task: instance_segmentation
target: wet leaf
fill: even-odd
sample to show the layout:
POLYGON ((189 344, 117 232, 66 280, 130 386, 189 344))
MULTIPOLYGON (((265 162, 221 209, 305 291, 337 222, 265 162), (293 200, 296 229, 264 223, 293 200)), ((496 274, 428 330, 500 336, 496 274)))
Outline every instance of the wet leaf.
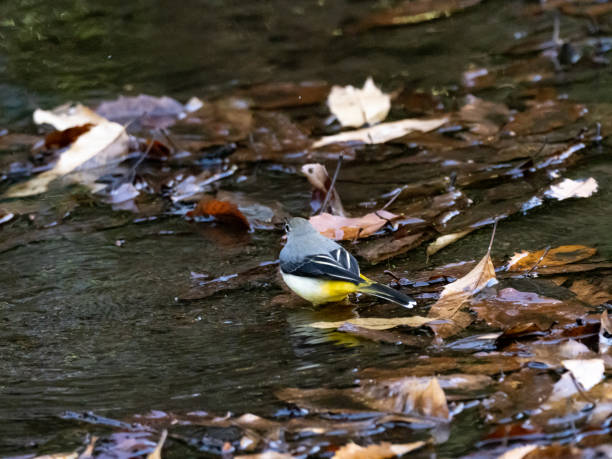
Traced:
POLYGON ((358 255, 366 259, 370 263, 375 264, 407 252, 410 250, 419 246, 430 237, 429 233, 417 232, 418 233, 404 235, 395 233, 391 235, 368 242, 359 246, 357 252, 358 255))
POLYGON ((589 359, 587 360, 564 360, 563 365, 570 371, 561 376, 560 380, 555 383, 552 393, 547 402, 555 402, 569 397, 580 392, 582 390, 588 391, 604 379, 604 361, 601 359, 589 359), (577 382, 581 385, 581 389, 576 386, 577 382))
POLYGON ((195 300, 206 298, 222 291, 227 291, 245 287, 250 284, 274 282, 278 271, 278 266, 277 262, 264 262, 259 265, 240 272, 223 276, 210 280, 206 280, 182 294, 177 299, 186 301, 195 300))
POLYGON ((592 176, 591 178, 579 180, 566 179, 556 184, 551 185, 550 189, 545 192, 545 196, 552 199, 556 199, 560 201, 571 198, 586 198, 591 196, 598 191, 598 183, 592 176))
POLYGON ((97 107, 96 112, 101 116, 112 121, 123 124, 132 123, 136 121, 143 127, 150 128, 165 128, 173 125, 176 121, 186 110, 184 106, 174 99, 166 96, 156 97, 142 94, 138 96, 119 96, 117 100, 103 102, 97 107))
MULTIPOLYGON (((34 114, 35 122, 50 124, 59 129, 63 130, 87 124, 94 125, 88 131, 78 137, 62 155, 53 168, 40 174, 25 182, 20 183, 7 190, 6 197, 23 197, 42 193, 47 190, 48 186, 53 180, 65 176, 75 170, 101 168, 124 158, 128 151, 129 138, 122 125, 106 120, 82 105, 72 107, 63 106, 51 111, 45 111, 38 109, 34 114)), ((89 177, 91 186, 96 177, 89 177)))
POLYGON ((475 228, 471 228, 465 230, 454 233, 444 235, 439 237, 433 242, 428 245, 426 251, 427 256, 432 256, 439 251, 451 244, 464 237, 469 234, 475 230, 475 228))
POLYGON ((398 413, 412 413, 445 420, 450 420, 451 416, 445 394, 437 378, 416 378, 408 377, 389 381, 365 383, 358 391, 364 398, 365 403, 377 410, 398 413))
POLYGON ((545 101, 547 102, 536 103, 524 112, 517 113, 512 121, 505 126, 504 130, 517 136, 545 133, 567 125, 576 121, 587 113, 586 108, 580 104, 575 104, 565 101, 545 101))
POLYGON ((539 447, 536 445, 524 445, 522 446, 515 447, 507 451, 498 457, 497 459, 523 459, 526 455, 532 451, 536 450, 539 447))
MULTIPOLYGON (((309 182, 313 188, 311 202, 311 207, 313 212, 317 212, 323 203, 331 185, 331 180, 324 165, 315 163, 305 164, 301 169, 302 173, 306 176, 309 182)), ((329 206, 332 215, 342 216, 346 216, 340 197, 335 187, 334 188, 329 199, 329 206)))
POLYGON ((326 82, 318 81, 306 81, 298 83, 288 83, 284 82, 268 83, 254 86, 244 90, 239 93, 240 95, 251 99, 255 108, 266 109, 275 109, 302 106, 316 104, 324 101, 328 95, 331 87, 326 82))
POLYGON ((496 135, 503 125, 507 123, 510 117, 511 113, 507 106, 503 104, 484 100, 469 94, 466 98, 466 103, 461 108, 458 114, 460 121, 468 125, 472 133, 486 138, 496 135))
POLYGON ((593 306, 598 306, 612 300, 612 280, 609 276, 604 278, 584 279, 574 280, 569 288, 575 294, 577 298, 584 302, 593 306))
POLYGON ((324 329, 339 328, 348 324, 372 330, 384 330, 394 328, 399 326, 418 327, 424 325, 433 320, 429 318, 417 316, 410 316, 412 317, 394 318, 355 318, 342 321, 330 322, 317 322, 310 324, 311 327, 324 329))
POLYGON ((522 292, 512 288, 505 288, 497 292, 496 296, 483 299, 471 305, 471 309, 475 311, 480 319, 485 320, 489 326, 501 329, 505 329, 527 323, 534 323, 541 329, 547 329, 555 322, 561 325, 573 323, 579 317, 587 313, 588 309, 579 302, 574 300, 561 301, 553 298, 547 298, 531 292, 522 292))
POLYGON ((361 338, 373 341, 406 346, 422 347, 426 346, 431 340, 424 336, 416 336, 410 335, 396 331, 390 331, 374 329, 359 326, 352 324, 349 322, 345 322, 337 328, 337 331, 349 334, 361 338))
POLYGON ((282 453, 275 451, 266 451, 256 454, 240 455, 236 455, 234 459, 293 459, 296 457, 288 453, 282 453))
POLYGON ((215 219, 228 225, 241 229, 250 229, 250 223, 234 203, 209 198, 205 198, 197 204, 195 209, 187 213, 188 217, 210 216, 215 217, 215 219))
POLYGON ((332 143, 343 142, 356 142, 370 144, 374 144, 383 143, 403 136, 411 132, 416 131, 427 132, 438 128, 449 120, 446 118, 439 118, 435 119, 424 120, 416 119, 406 119, 398 121, 382 123, 371 127, 343 132, 339 134, 324 137, 313 143, 312 148, 319 148, 332 143))
POLYGON ((433 320, 445 320, 450 322, 432 327, 438 336, 442 338, 451 336, 469 325, 472 320, 468 313, 460 310, 471 297, 486 287, 492 285, 497 282, 494 267, 488 251, 484 258, 467 274, 463 277, 445 286, 437 302, 433 304, 427 316, 433 320))
POLYGON ((529 270, 536 266, 536 270, 541 267, 561 266, 584 260, 593 256, 598 251, 594 248, 592 248, 582 245, 567 245, 558 247, 548 250, 544 249, 533 252, 522 251, 524 252, 515 253, 506 266, 508 271, 517 272, 529 270))
POLYGON ((55 131, 48 134, 45 138, 45 147, 51 149, 56 149, 63 148, 74 142, 79 136, 89 131, 94 124, 87 123, 80 126, 76 126, 60 131, 55 131))
POLYGON ((410 452, 420 448, 425 445, 425 442, 420 441, 418 442, 403 444, 393 444, 385 442, 365 447, 360 446, 354 443, 347 444, 337 450, 333 457, 335 459, 382 459, 402 456, 410 452))
POLYGON ((254 126, 254 117, 248 106, 244 101, 236 99, 223 99, 213 102, 207 102, 201 107, 173 125, 171 130, 173 139, 182 148, 189 151, 199 151, 207 147, 221 145, 246 139, 254 126))
POLYGON ((405 0, 398 5, 392 8, 370 15, 359 22, 347 28, 347 32, 352 33, 362 32, 369 29, 377 27, 406 25, 415 24, 447 17, 455 13, 476 5, 482 1, 480 0, 405 0))
POLYGON ((353 240, 370 236, 379 230, 388 223, 398 218, 398 216, 384 210, 380 210, 366 215, 362 217, 351 218, 338 216, 327 213, 323 213, 316 216, 310 217, 309 221, 321 234, 331 239, 338 240, 353 240))
POLYGON ((384 121, 391 107, 391 96, 382 92, 375 84, 370 76, 364 84, 363 88, 359 89, 350 85, 343 87, 337 86, 333 86, 329 94, 327 102, 330 110, 336 117, 343 127, 360 127, 366 124, 372 125, 384 121))

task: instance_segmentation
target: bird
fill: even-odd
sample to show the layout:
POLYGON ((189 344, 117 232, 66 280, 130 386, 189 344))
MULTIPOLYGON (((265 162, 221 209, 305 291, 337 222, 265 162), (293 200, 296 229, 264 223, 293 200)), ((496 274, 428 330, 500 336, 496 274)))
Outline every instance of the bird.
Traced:
POLYGON ((376 282, 369 279, 361 273, 357 260, 341 245, 319 233, 308 220, 298 217, 292 217, 286 223, 287 241, 280 253, 280 273, 287 286, 300 297, 316 305, 344 300, 350 293, 359 292, 374 296, 400 305, 407 308, 412 308, 417 303, 414 299, 388 286, 376 282))

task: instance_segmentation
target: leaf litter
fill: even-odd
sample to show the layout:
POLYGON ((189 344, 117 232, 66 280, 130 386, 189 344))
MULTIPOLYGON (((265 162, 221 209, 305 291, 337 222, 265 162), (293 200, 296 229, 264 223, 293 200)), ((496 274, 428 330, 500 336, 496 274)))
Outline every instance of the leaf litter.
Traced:
MULTIPOLYGON (((440 425, 464 423, 463 412, 477 417, 485 432, 476 447, 518 457, 592 450, 602 441, 592 432, 610 433, 610 383, 606 378, 612 329, 608 315, 612 264, 595 257, 595 249, 578 244, 528 252, 517 242, 507 249, 518 253, 505 265, 488 251, 483 259, 435 267, 439 251, 496 221, 529 212, 547 200, 595 199, 600 185, 594 177, 577 180, 563 178, 577 164, 591 160, 601 114, 556 92, 562 83, 558 65, 568 73, 605 53, 588 54, 585 36, 571 37, 580 58, 563 57, 562 46, 549 37, 509 49, 507 63, 490 69, 467 67, 463 88, 452 94, 454 103, 417 87, 388 96, 366 82, 366 96, 344 104, 355 108, 344 126, 367 128, 347 131, 329 120, 326 105, 335 107, 333 82, 273 83, 244 88, 216 99, 182 103, 166 97, 141 96, 102 103, 95 112, 82 106, 35 112, 35 122, 50 124, 57 130, 44 138, 0 135, 0 147, 11 151, 11 158, 0 164, 9 199, 0 203, 4 250, 68 235, 82 229, 58 219, 58 227, 40 228, 44 210, 17 202, 16 197, 45 191, 54 180, 70 177, 96 188, 107 186, 108 200, 158 200, 158 215, 196 217, 190 227, 220 227, 232 245, 241 233, 276 230, 288 213, 283 194, 274 195, 279 205, 262 197, 268 190, 251 195, 253 171, 272 171, 302 182, 302 202, 307 208, 309 195, 316 213, 328 198, 330 212, 311 217, 320 232, 350 245, 353 252, 372 263, 386 261, 393 274, 392 285, 418 297, 417 315, 405 317, 385 305, 359 300, 351 313, 308 322, 310 331, 322 339, 350 333, 358 344, 409 349, 402 364, 393 368, 358 369, 352 387, 305 389, 280 387, 277 395, 291 416, 172 414, 138 418, 139 425, 121 422, 107 424, 101 418, 76 416, 72 420, 115 429, 96 443, 82 442, 91 455, 113 453, 158 455, 182 442, 189 449, 211 453, 289 457, 308 454, 344 457, 389 457, 444 440, 440 425), (429 253, 434 269, 408 272, 399 255, 414 249, 429 253), (338 188, 362 189, 360 201, 351 192, 341 195, 326 171, 342 156, 345 161, 338 188), (181 430, 193 426, 219 427, 239 434, 230 440, 181 430), (515 98, 489 100, 482 89, 512 85, 515 98), (554 442, 589 436, 594 445, 577 442, 575 449, 554 442), (27 237, 21 234, 32 214, 34 228, 27 237), (517 452, 515 444, 538 441, 517 452)), ((278 288, 277 264, 272 260, 237 272, 221 271, 192 279, 178 299, 195 301, 228 291, 278 288)), ((406 1, 345 28, 359 34, 374 27, 405 25, 448 17, 480 2, 406 1)), ((558 2, 562 14, 601 16, 600 10, 558 2)), ((285 301, 308 308, 287 295, 285 301)))

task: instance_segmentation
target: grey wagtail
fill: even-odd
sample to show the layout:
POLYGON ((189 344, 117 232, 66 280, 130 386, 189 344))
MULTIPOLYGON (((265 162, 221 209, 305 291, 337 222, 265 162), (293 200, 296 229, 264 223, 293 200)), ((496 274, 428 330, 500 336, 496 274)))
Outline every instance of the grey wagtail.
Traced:
POLYGON ((286 225, 287 241, 280 253, 280 271, 283 279, 290 289, 304 299, 316 305, 331 302, 337 302, 346 298, 350 293, 360 292, 375 296, 398 304, 404 307, 411 308, 416 304, 415 300, 392 288, 375 282, 362 275, 357 261, 349 252, 336 242, 323 236, 305 219, 297 217, 289 220, 286 225))

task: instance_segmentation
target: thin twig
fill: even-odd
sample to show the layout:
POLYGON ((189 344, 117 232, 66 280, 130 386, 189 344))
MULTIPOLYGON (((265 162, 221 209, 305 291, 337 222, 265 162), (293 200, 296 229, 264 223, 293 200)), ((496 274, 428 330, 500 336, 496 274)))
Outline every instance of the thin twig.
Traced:
POLYGON ((171 138, 169 131, 165 128, 160 129, 160 130, 163 135, 170 145, 174 150, 176 152, 181 150, 175 141, 171 138))
POLYGON ((498 221, 497 217, 496 219, 495 217, 493 229, 489 245, 487 251, 487 255, 491 255, 490 254, 492 247, 493 242, 495 237, 498 221))
POLYGON ((583 396, 586 401, 594 405, 595 407, 597 402, 591 397, 587 394, 581 383, 575 378, 574 374, 570 371, 569 372, 570 376, 578 392, 583 396))
POLYGON ((406 189, 406 185, 405 185, 400 188, 397 189, 397 191, 391 198, 381 209, 381 210, 385 210, 388 207, 397 199, 404 189, 406 189))
POLYGON ((546 256, 548 253, 550 249, 550 246, 548 246, 544 249, 544 253, 542 255, 536 262, 524 275, 525 276, 529 276, 539 265, 546 256))
POLYGON ((335 183, 339 174, 339 173, 343 159, 343 154, 340 154, 336 168, 330 186, 327 191, 323 202, 319 211, 319 215, 324 212, 328 204, 334 189, 335 183))

